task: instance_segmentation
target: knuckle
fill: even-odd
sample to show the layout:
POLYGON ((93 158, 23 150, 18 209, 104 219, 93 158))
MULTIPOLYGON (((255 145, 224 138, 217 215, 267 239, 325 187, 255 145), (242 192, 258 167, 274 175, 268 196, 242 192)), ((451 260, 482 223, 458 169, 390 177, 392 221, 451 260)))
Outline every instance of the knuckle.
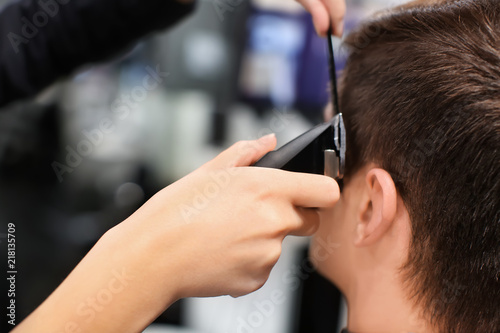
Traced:
POLYGON ((325 6, 321 1, 313 1, 315 2, 311 2, 310 6, 311 10, 311 12, 320 13, 328 14, 327 8, 325 6))
POLYGON ((271 237, 276 237, 281 235, 285 232, 286 232, 285 224, 283 222, 283 213, 279 210, 275 208, 271 208, 269 209, 265 209, 263 213, 262 214, 265 220, 269 227, 269 232, 271 237))
POLYGON ((240 289, 235 291, 235 292, 230 293, 233 298, 237 298, 248 294, 258 290, 258 289, 262 288, 265 283, 266 282, 269 275, 265 276, 254 277, 249 279, 248 279, 240 289))
POLYGON ((267 280, 269 276, 269 274, 266 274, 268 275, 258 278, 254 279, 252 287, 252 291, 254 291, 258 290, 263 287, 267 280))
POLYGON ((257 141, 249 140, 243 140, 239 141, 235 144, 239 152, 243 153, 247 153, 258 148, 258 143, 257 141))
POLYGON ((275 203, 281 199, 283 193, 280 193, 278 181, 276 175, 273 170, 269 169, 270 170, 259 170, 258 177, 255 177, 255 179, 251 186, 254 193, 258 200, 262 202, 275 203))
POLYGON ((238 148, 244 148, 248 145, 248 141, 246 140, 242 140, 235 142, 233 145, 233 147, 238 148))
POLYGON ((276 264, 280 257, 282 252, 282 249, 281 240, 278 246, 274 246, 268 253, 270 267, 268 268, 271 269, 276 264))
POLYGON ((250 147, 250 142, 248 141, 243 140, 235 143, 231 146, 231 150, 235 151, 237 154, 241 155, 245 154, 248 150, 249 145, 250 147))
POLYGON ((253 196, 255 200, 259 201, 263 201, 266 196, 266 190, 260 180, 260 177, 254 173, 253 169, 246 173, 245 177, 242 177, 242 185, 245 191, 253 196))

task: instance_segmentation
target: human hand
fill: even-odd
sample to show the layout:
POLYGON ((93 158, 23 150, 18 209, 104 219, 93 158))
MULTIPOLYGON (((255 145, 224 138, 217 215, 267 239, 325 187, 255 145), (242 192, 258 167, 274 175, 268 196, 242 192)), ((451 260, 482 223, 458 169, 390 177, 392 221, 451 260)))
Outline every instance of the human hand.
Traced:
POLYGON ((17 333, 32 332, 138 332, 143 330, 173 302, 180 298, 194 296, 243 295, 260 288, 267 279, 281 252, 281 245, 286 234, 310 235, 318 228, 319 216, 315 207, 332 207, 339 199, 339 187, 333 179, 317 175, 292 173, 279 170, 249 167, 266 153, 274 148, 276 140, 273 136, 258 140, 237 143, 197 170, 159 192, 130 217, 107 232, 48 299, 13 331, 17 333))
POLYGON ((170 279, 174 273, 177 297, 230 295, 239 296, 260 288, 266 281, 272 268, 280 256, 282 241, 286 235, 311 235, 317 229, 319 220, 316 207, 329 207, 334 205, 339 197, 338 184, 332 179, 317 175, 292 173, 279 170, 249 167, 276 145, 276 138, 272 136, 255 141, 239 142, 200 168, 179 181, 163 189, 120 226, 124 235, 121 241, 130 242, 140 234, 147 240, 147 259, 155 269, 159 280, 170 279))
POLYGON ((314 25, 317 33, 321 36, 326 36, 331 23, 332 24, 333 32, 336 36, 341 37, 343 32, 343 27, 344 23, 343 19, 345 14, 346 8, 345 0, 297 0, 312 16, 314 25))

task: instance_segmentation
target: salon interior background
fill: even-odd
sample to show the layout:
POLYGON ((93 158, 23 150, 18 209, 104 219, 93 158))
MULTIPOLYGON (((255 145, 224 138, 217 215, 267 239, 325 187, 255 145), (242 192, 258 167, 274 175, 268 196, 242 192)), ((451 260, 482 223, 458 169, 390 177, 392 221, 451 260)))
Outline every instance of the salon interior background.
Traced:
MULTIPOLYGON (((193 170, 235 141, 255 138, 274 131, 280 143, 284 143, 322 120, 322 110, 328 99, 328 77, 325 40, 315 35, 309 15, 291 0, 200 0, 196 13, 173 29, 151 36, 119 59, 109 63, 85 67, 73 76, 54 85, 32 101, 24 101, 11 105, 0 111, 0 219, 2 227, 13 221, 17 227, 17 262, 19 274, 17 284, 18 321, 24 317, 46 298, 106 230, 123 220, 157 191, 193 170)), ((313 315, 304 312, 304 302, 319 303, 300 294, 301 288, 287 288, 281 277, 300 263, 304 241, 291 238, 286 240, 283 256, 264 289, 252 295, 235 300, 228 298, 181 301, 170 308, 157 322, 183 327, 193 332, 333 332, 329 326, 343 325, 313 309, 313 315), (284 304, 268 303, 273 290, 284 291, 284 304), (308 323, 314 314, 315 327, 308 323)), ((355 26, 359 20, 376 10, 403 2, 399 0, 348 0, 347 31, 355 26)), ((337 71, 342 68, 346 58, 341 48, 337 47, 337 71)), ((149 331, 168 332, 157 326, 149 331)), ((304 282, 301 274, 296 281, 304 282)))

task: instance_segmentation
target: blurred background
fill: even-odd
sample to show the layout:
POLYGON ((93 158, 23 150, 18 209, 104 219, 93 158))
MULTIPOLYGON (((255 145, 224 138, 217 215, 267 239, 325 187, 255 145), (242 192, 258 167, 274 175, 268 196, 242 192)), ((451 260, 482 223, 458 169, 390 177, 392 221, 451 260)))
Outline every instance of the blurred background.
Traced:
MULTIPOLYGON (((5 239, 8 223, 15 223, 17 243, 17 322, 27 316, 55 289, 105 231, 123 220, 159 190, 187 174, 236 141, 257 138, 272 131, 277 134, 279 144, 283 144, 321 121, 323 109, 329 99, 326 40, 316 36, 309 15, 293 0, 199 0, 195 13, 172 29, 150 36, 128 52, 105 64, 94 64, 55 84, 34 99, 12 104, 0 111, 0 241, 5 239), (144 89, 144 78, 159 71, 155 86, 144 89)), ((345 323, 345 307, 337 290, 312 271, 306 258, 307 240, 290 237, 285 240, 283 255, 264 288, 253 294, 237 299, 228 297, 182 300, 167 310, 147 332, 279 332, 337 332, 345 323), (281 294, 280 303, 271 298, 277 293, 281 294)), ((380 0, 352 0, 347 3, 346 32, 356 26, 363 18, 377 10, 405 2, 380 0)), ((337 71, 342 69, 346 55, 338 39, 336 49, 337 71)), ((6 241, 0 242, 2 262, 6 257, 6 241)))

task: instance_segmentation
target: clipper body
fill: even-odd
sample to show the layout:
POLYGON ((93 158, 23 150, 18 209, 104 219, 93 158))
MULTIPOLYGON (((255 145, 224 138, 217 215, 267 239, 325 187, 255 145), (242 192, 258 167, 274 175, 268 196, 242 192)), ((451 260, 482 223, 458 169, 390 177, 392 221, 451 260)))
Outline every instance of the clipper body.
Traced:
POLYGON ((337 180, 341 180, 344 176, 345 164, 345 129, 342 114, 338 114, 330 121, 317 126, 288 143, 279 149, 267 154, 253 166, 275 168, 288 171, 319 174, 329 176, 337 180))
POLYGON ((298 137, 277 150, 269 153, 257 162, 254 166, 274 168, 290 171, 325 175, 336 179, 339 183, 340 189, 342 189, 342 180, 344 176, 345 168, 346 137, 344 123, 342 115, 339 110, 336 73, 335 68, 332 28, 330 27, 328 35, 328 54, 331 85, 331 94, 333 107, 335 114, 331 121, 319 125, 298 137))

